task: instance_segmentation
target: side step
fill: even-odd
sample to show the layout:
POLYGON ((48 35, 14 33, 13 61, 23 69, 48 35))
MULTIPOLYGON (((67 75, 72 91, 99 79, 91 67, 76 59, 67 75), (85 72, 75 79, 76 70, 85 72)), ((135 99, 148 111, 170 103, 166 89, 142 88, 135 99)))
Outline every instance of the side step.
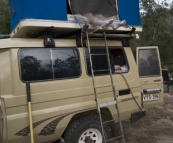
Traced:
POLYGON ((112 105, 118 104, 117 103, 117 101, 111 101, 109 102, 101 103, 100 106, 100 108, 105 107, 112 105))

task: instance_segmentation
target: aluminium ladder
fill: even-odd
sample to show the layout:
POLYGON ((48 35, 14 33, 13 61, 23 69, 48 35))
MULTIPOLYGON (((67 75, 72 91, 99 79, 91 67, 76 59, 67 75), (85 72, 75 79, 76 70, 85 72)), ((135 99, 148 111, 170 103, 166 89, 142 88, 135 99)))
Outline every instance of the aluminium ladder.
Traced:
POLYGON ((103 34, 105 42, 106 53, 104 54, 92 54, 91 52, 89 40, 89 34, 90 33, 86 32, 87 43, 89 54, 90 63, 92 76, 93 85, 95 97, 95 99, 99 116, 101 126, 103 138, 103 142, 106 143, 113 140, 120 138, 122 138, 123 143, 125 143, 125 139, 122 126, 122 122, 120 116, 118 104, 116 93, 115 87, 112 75, 111 64, 110 66, 109 50, 107 45, 107 41, 106 34, 104 31, 103 34), (100 108, 106 107, 111 105, 115 105, 116 110, 117 110, 118 119, 120 127, 121 135, 107 139, 105 138, 104 129, 103 125, 106 123, 114 121, 115 120, 103 121, 102 118, 101 112, 100 108), (114 96, 114 100, 109 102, 103 103, 100 104, 99 102, 97 88, 103 88, 106 87, 112 87, 113 95, 114 96), (100 71, 107 71, 105 70, 109 71, 111 83, 110 85, 100 86, 96 86, 95 77, 94 78, 94 73, 100 71), (99 55, 106 55, 108 64, 108 69, 100 70, 95 70, 93 69, 92 56, 96 56, 99 55))

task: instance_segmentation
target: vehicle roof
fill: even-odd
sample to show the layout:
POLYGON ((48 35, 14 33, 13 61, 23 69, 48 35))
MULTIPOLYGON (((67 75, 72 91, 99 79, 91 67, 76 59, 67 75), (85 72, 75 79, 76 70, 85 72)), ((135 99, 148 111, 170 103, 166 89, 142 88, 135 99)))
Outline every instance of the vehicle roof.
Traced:
MULTIPOLYGON (((7 39, 0 39, 0 49, 9 48, 24 47, 44 47, 43 43, 43 39, 39 38, 41 39, 35 38, 9 38, 7 39)), ((57 47, 61 46, 65 47, 76 46, 76 40, 74 39, 57 39, 53 40, 55 41, 56 46, 59 46, 57 47)))
MULTIPOLYGON (((43 38, 9 38, 7 39, 0 39, 0 49, 14 48, 27 47, 44 47, 43 38)), ((74 39, 69 39, 65 38, 67 39, 54 39, 55 45, 55 47, 76 47, 76 41, 75 37, 74 39)), ((105 46, 105 41, 101 39, 99 41, 99 39, 97 40, 90 40, 90 45, 93 46, 105 46)), ((122 46, 122 44, 120 40, 116 41, 118 40, 113 40, 109 41, 108 39, 109 43, 108 41, 108 46, 122 46)))

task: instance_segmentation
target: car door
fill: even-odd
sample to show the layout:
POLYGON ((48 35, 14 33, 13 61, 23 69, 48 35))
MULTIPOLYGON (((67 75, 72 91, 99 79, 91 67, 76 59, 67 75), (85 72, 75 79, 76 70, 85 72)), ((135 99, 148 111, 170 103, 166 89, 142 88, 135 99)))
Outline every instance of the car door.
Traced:
POLYGON ((141 84, 141 93, 143 97, 143 103, 144 107, 160 105, 163 103, 163 80, 161 71, 160 58, 158 48, 159 47, 153 46, 149 47, 138 47, 136 57, 137 55, 137 64, 139 76, 141 84))

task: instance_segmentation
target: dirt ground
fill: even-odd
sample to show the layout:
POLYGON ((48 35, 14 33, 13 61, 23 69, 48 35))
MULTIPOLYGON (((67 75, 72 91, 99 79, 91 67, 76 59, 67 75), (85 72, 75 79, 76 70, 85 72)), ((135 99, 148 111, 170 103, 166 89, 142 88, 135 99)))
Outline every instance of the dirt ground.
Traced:
POLYGON ((151 108, 146 108, 147 112, 146 116, 138 121, 134 123, 132 123, 129 121, 124 121, 123 124, 123 128, 124 130, 126 143, 173 143, 173 95, 167 94, 165 94, 164 97, 164 102, 163 106, 159 106, 151 108))

